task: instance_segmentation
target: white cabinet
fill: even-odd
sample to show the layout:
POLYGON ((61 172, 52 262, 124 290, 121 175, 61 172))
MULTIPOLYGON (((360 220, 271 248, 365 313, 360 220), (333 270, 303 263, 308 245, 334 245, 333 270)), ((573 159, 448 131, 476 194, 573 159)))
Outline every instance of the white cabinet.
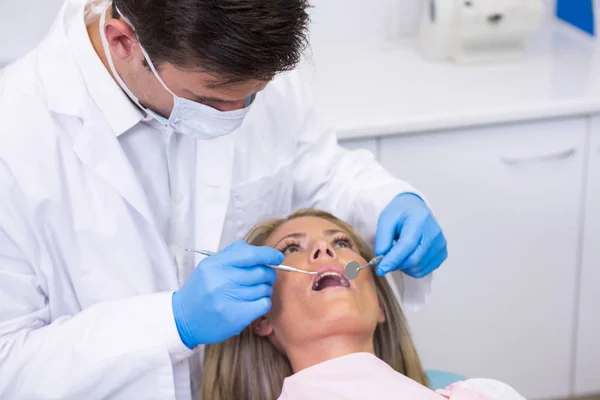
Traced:
POLYGON ((600 117, 593 117, 591 126, 592 130, 589 151, 589 162, 587 172, 587 180, 582 260, 581 269, 581 281, 579 295, 575 375, 575 394, 600 393, 600 117))
POLYGON ((449 259, 438 271, 431 300, 423 310, 408 316, 415 339, 426 368, 449 370, 472 377, 491 377, 510 384, 528 398, 560 397, 568 395, 571 378, 576 280, 577 279, 580 224, 587 129, 587 120, 582 118, 434 133, 381 139, 381 161, 392 173, 416 186, 430 203, 448 239, 449 259))

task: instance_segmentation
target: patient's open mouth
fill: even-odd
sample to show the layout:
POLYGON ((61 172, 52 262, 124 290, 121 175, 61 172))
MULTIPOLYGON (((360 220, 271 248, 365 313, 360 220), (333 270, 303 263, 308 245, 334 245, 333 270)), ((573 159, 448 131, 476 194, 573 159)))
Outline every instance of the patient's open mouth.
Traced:
POLYGON ((325 271, 319 274, 314 281, 312 288, 312 290, 319 291, 329 287, 342 287, 349 288, 350 284, 348 280, 340 273, 335 271, 329 270, 330 271, 325 271))

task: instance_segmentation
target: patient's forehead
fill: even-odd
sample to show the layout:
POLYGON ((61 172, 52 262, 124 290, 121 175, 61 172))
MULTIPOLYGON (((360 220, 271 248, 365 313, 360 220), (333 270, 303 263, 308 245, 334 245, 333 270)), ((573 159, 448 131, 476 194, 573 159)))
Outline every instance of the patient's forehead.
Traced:
POLYGON ((291 234, 297 233, 306 234, 309 238, 317 236, 318 237, 322 236, 325 231, 332 230, 337 230, 344 231, 341 227, 330 221, 322 218, 311 216, 307 216, 303 217, 299 217, 285 222, 270 235, 265 245, 273 247, 283 238, 291 234))

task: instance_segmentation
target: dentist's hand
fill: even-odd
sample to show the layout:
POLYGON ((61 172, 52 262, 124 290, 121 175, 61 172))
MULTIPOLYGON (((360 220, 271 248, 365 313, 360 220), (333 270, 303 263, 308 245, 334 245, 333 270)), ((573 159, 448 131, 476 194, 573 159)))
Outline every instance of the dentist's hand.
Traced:
POLYGON ((280 264, 285 259, 281 252, 271 248, 251 246, 242 241, 237 241, 220 252, 201 261, 187 282, 173 295, 172 304, 177 329, 184 344, 191 349, 200 344, 211 344, 223 341, 239 333, 253 321, 267 313, 271 307, 272 286, 276 280, 276 272, 265 264, 280 264))
POLYGON ((375 241, 375 249, 376 255, 387 254, 377 267, 376 272, 380 276, 394 270, 401 270, 408 275, 415 278, 422 278, 437 269, 448 256, 446 240, 438 223, 422 199, 413 194, 407 193, 395 197, 382 212, 379 218, 375 241))

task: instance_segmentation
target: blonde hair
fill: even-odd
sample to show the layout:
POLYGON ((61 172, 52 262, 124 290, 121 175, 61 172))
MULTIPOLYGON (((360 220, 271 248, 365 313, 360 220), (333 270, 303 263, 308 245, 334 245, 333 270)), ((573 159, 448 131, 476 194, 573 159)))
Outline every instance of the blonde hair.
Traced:
MULTIPOLYGON (((205 346, 204 375, 202 381, 202 398, 208 400, 276 400, 280 395, 285 378, 293 374, 289 360, 272 344, 268 338, 259 336, 248 327, 239 334, 221 343, 205 346)), ((393 369, 422 384, 427 386, 427 379, 408 329, 406 320, 390 286, 386 279, 373 274, 377 292, 383 305, 385 316, 385 322, 377 324, 373 339, 375 355, 392 367, 393 369)), ((258 224, 247 234, 245 241, 253 245, 264 245, 271 234, 285 222, 296 218, 310 216, 324 219, 333 223, 348 233, 357 245, 360 255, 369 261, 373 256, 373 251, 357 233, 347 224, 329 213, 311 209, 297 211, 285 219, 271 219, 258 224)))

